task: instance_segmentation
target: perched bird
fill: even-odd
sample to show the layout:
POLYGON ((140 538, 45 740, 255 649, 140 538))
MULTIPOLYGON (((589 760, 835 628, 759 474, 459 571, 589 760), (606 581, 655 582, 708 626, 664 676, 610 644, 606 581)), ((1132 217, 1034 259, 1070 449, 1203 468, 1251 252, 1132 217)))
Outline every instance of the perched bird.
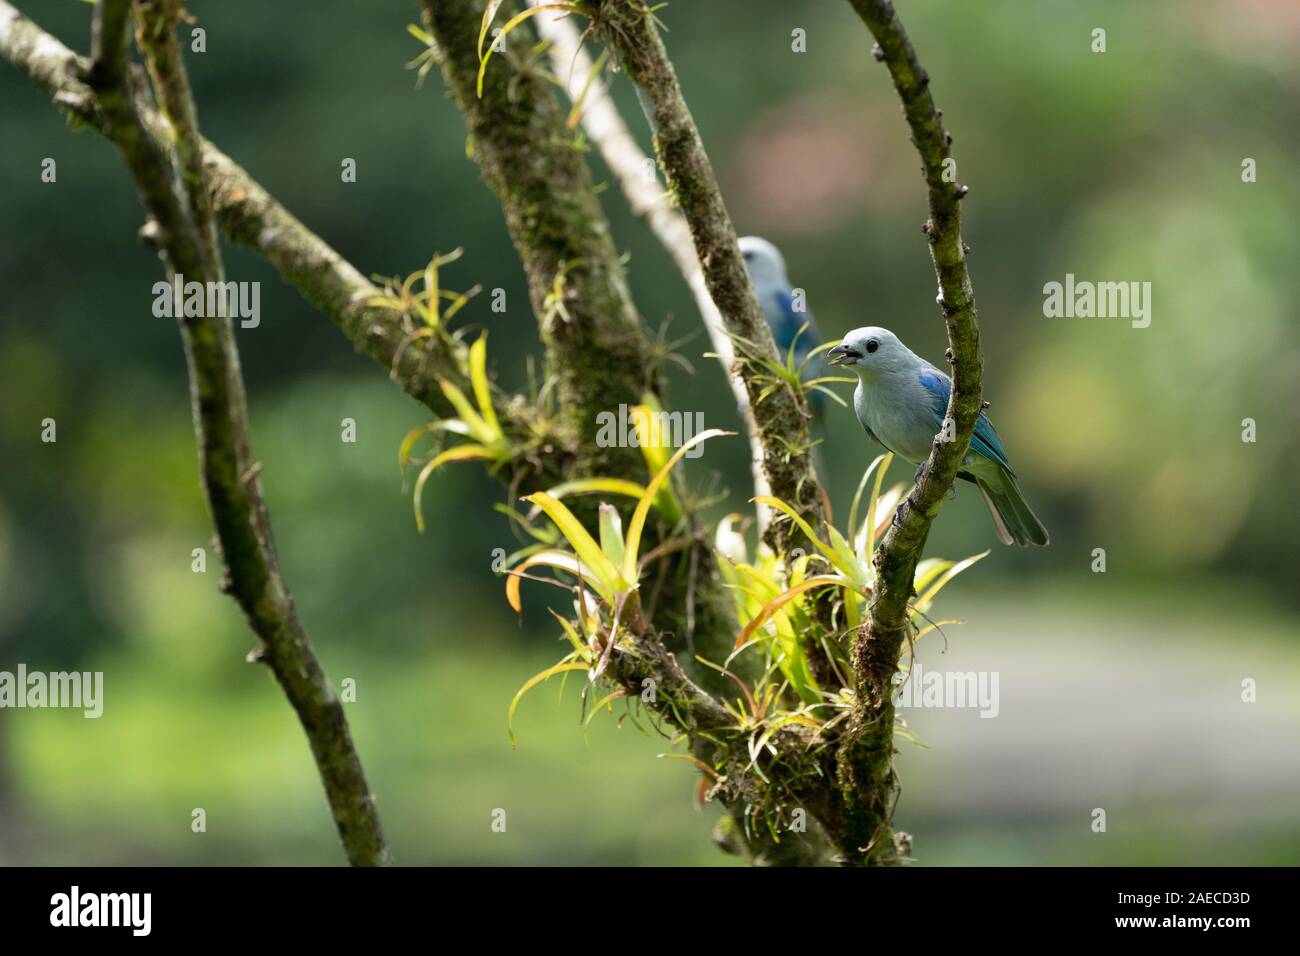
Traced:
MULTIPOLYGON (((927 460, 946 413, 951 387, 950 377, 913 353, 889 330, 877 327, 853 329, 828 354, 829 364, 853 369, 859 379, 854 396, 855 414, 871 438, 905 460, 918 465, 927 460)), ((1046 546, 1049 541, 1048 532, 1024 500, 1001 440, 986 415, 981 411, 959 477, 974 483, 979 489, 991 513, 999 539, 1005 544, 1046 546)))
MULTIPOLYGON (((740 249, 758 300, 774 339, 779 359, 784 363, 793 343, 796 368, 822 342, 811 313, 802 302, 797 302, 786 272, 786 266, 782 255, 772 243, 759 237, 747 236, 739 240, 740 249)), ((818 376, 817 361, 807 363, 802 377, 806 381, 818 376)), ((815 412, 821 412, 823 396, 814 390, 808 395, 815 412)))

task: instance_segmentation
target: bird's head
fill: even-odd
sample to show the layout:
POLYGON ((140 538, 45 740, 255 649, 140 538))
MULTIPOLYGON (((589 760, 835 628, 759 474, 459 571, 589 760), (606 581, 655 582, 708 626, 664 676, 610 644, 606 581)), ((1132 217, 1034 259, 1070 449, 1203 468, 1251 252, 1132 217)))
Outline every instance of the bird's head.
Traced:
POLYGON ((913 364, 916 358, 891 331, 880 327, 863 327, 851 331, 845 335, 840 344, 829 350, 827 361, 829 365, 851 368, 860 375, 913 364))
POLYGON ((780 251, 770 242, 757 236, 747 236, 739 239, 739 247, 751 280, 756 287, 766 288, 777 287, 786 288, 789 284, 786 274, 786 266, 780 251))

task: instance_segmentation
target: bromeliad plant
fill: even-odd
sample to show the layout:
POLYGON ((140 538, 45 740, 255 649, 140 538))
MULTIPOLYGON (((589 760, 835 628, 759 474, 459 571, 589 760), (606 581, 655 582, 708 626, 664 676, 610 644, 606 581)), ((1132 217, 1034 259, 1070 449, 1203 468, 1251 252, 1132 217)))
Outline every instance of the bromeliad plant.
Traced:
MULTIPOLYGON (((820 730, 846 713, 853 701, 852 663, 848 639, 862 623, 875 585, 874 553, 906 489, 901 483, 882 491, 892 454, 877 456, 865 471, 854 494, 848 518, 848 536, 828 524, 824 540, 787 502, 766 495, 753 500, 771 507, 796 523, 815 549, 815 554, 797 554, 786 563, 761 545, 754 563, 747 562, 744 540, 733 531, 734 515, 718 527, 717 547, 722 573, 735 593, 736 613, 741 626, 728 663, 750 650, 762 655, 764 675, 779 673, 783 682, 776 699, 791 699, 800 705, 788 714, 810 718, 820 730), (812 602, 823 589, 836 593, 836 624, 844 627, 828 633, 815 622, 812 602), (807 655, 810 643, 822 650, 832 665, 839 688, 818 686, 807 655), (863 520, 857 518, 868 483, 871 487, 863 520)), ((933 621, 926 615, 936 596, 952 579, 988 554, 988 550, 959 562, 931 558, 918 564, 915 576, 916 600, 910 605, 914 640, 955 620, 933 621)))
MULTIPOLYGON (((874 459, 863 474, 853 498, 848 519, 848 537, 829 524, 824 541, 789 504, 771 496, 759 496, 753 501, 772 507, 796 523, 818 553, 799 557, 790 565, 785 590, 770 594, 780 575, 762 574, 757 568, 739 563, 732 567, 743 572, 748 581, 762 583, 767 601, 756 613, 748 614, 748 608, 738 608, 749 620, 736 640, 739 651, 772 619, 778 628, 789 625, 790 604, 817 588, 828 587, 840 590, 845 624, 849 630, 861 626, 876 576, 873 559, 877 541, 882 537, 906 489, 901 483, 882 492, 883 479, 893 457, 887 453, 874 459), (859 523, 857 518, 865 489, 874 474, 875 478, 867 503, 865 518, 859 523), (825 566, 820 573, 809 574, 808 569, 814 563, 825 566)), ((988 550, 959 562, 928 558, 917 565, 914 588, 918 598, 911 606, 914 622, 923 617, 937 594, 951 579, 988 554, 988 550)), ((847 664, 847 654, 841 649, 831 656, 847 664)), ((918 636, 934 628, 931 622, 918 630, 918 636)), ((831 644, 826 649, 836 651, 837 645, 831 644)))
MULTIPOLYGON (((717 525, 713 555, 733 595, 738 632, 731 657, 720 663, 697 658, 696 663, 723 673, 737 685, 739 696, 723 703, 733 721, 732 733, 743 740, 749 763, 743 768, 763 784, 770 783, 760 758, 772 751, 773 735, 796 724, 821 737, 850 712, 854 699, 849 637, 861 623, 875 582, 872 555, 905 489, 901 484, 882 490, 891 455, 873 460, 861 479, 850 510, 847 535, 828 525, 824 540, 785 502, 773 497, 755 498, 796 522, 815 548, 814 554, 796 554, 787 562, 761 544, 750 562, 738 515, 729 515, 717 525), (809 639, 831 659, 838 687, 819 686, 808 658, 809 639), (834 593, 836 630, 827 632, 816 621, 813 602, 826 589, 834 593), (743 655, 758 656, 757 666, 743 669, 758 676, 746 681, 737 675, 735 661, 743 655), (858 514, 869 483, 865 516, 859 523, 858 514)), ((638 591, 647 560, 638 552, 645 521, 671 471, 692 446, 723 433, 713 429, 700 434, 663 461, 646 488, 606 479, 577 482, 561 491, 606 492, 634 497, 637 503, 625 535, 618 511, 608 503, 600 506, 598 534, 594 537, 553 493, 536 493, 525 498, 548 517, 569 548, 552 547, 530 554, 507 571, 506 598, 513 610, 521 612, 520 583, 524 577, 560 585, 574 592, 573 617, 554 614, 572 648, 558 663, 527 680, 510 704, 507 723, 513 743, 513 719, 523 695, 552 676, 584 670, 593 684, 604 675, 613 654, 640 634, 653 632, 653 622, 644 619, 638 591), (532 576, 530 569, 548 567, 574 583, 532 576)), ((950 621, 931 622, 926 613, 944 585, 987 553, 960 562, 931 559, 917 566, 913 640, 950 621)), ((776 799, 751 801, 746 810, 746 825, 763 820, 766 830, 775 836, 772 814, 781 812, 776 799)), ((695 755, 680 754, 698 764, 716 787, 722 780, 724 760, 710 766, 695 755)), ((595 705, 593 714, 619 697, 635 699, 632 689, 616 687, 595 705)))
MULTIPOLYGON (((587 671, 592 683, 602 676, 616 647, 628 635, 647 631, 639 591, 643 568, 649 556, 641 556, 641 544, 651 508, 658 508, 668 519, 681 513, 674 499, 660 496, 675 465, 694 447, 711 438, 734 433, 711 428, 690 438, 661 464, 644 489, 634 483, 615 479, 577 480, 551 492, 537 492, 523 498, 545 514, 571 550, 547 549, 532 553, 507 571, 506 600, 517 613, 521 612, 520 581, 526 577, 542 580, 525 572, 535 567, 547 567, 572 577, 577 583, 569 586, 575 595, 573 620, 555 615, 573 649, 557 664, 528 680, 511 703, 507 721, 513 744, 513 716, 525 692, 553 675, 576 670, 587 671), (625 533, 617 508, 603 502, 599 509, 598 539, 593 537, 561 499, 563 493, 609 492, 636 498, 636 504, 625 533)), ((663 452, 662 446, 642 446, 648 461, 653 464, 663 452)), ((640 406, 639 422, 648 422, 649 407, 640 406)), ((597 705, 596 709, 613 699, 612 695, 597 705)))
MULTIPOLYGON (((405 279, 375 275, 372 279, 381 285, 381 293, 362 300, 364 306, 384 309, 396 313, 413 337, 403 344, 409 344, 414 338, 427 337, 445 329, 446 325, 479 291, 478 285, 463 293, 441 288, 439 274, 441 267, 456 261, 462 256, 463 250, 458 248, 445 255, 435 253, 425 269, 409 274, 405 279), (416 292, 416 283, 421 283, 423 287, 416 292)), ((402 349, 398 348, 399 360, 402 349)))
POLYGON ((423 490, 428 479, 437 469, 450 462, 463 461, 486 461, 493 470, 510 461, 518 452, 507 439, 492 404, 491 386, 486 371, 486 332, 473 343, 468 352, 468 373, 475 399, 473 404, 460 388, 445 378, 438 378, 440 389, 457 413, 456 417, 438 419, 409 431, 399 446, 399 467, 404 470, 411 461, 411 453, 423 436, 439 433, 460 436, 468 440, 440 450, 424 462, 416 480, 413 501, 417 526, 422 533, 425 527, 421 505, 423 490))

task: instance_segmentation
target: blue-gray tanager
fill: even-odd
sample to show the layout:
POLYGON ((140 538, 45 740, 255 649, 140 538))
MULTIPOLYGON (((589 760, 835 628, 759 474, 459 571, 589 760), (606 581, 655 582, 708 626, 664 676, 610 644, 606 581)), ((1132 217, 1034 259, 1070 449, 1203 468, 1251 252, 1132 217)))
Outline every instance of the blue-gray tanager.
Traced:
MULTIPOLYGON (((758 300, 774 339, 779 359, 784 363, 793 343, 796 368, 822 341, 811 314, 801 296, 797 299, 786 272, 786 266, 782 255, 772 243, 759 237, 747 236, 739 239, 740 249, 758 300)), ((809 399, 815 412, 821 413, 824 398, 819 392, 809 391, 809 399)), ((806 366, 802 377, 805 381, 818 377, 818 361, 814 360, 806 366)))
MULTIPOLYGON (((829 364, 851 368, 859 377, 854 396, 855 414, 871 438, 908 462, 919 464, 927 460, 945 417, 951 386, 950 377, 913 353, 888 329, 867 326, 849 332, 839 345, 829 350, 829 364)), ((990 510, 999 539, 1005 544, 1046 546, 1049 541, 1048 532, 1024 500, 1000 439, 986 415, 981 411, 959 476, 976 484, 990 510)))

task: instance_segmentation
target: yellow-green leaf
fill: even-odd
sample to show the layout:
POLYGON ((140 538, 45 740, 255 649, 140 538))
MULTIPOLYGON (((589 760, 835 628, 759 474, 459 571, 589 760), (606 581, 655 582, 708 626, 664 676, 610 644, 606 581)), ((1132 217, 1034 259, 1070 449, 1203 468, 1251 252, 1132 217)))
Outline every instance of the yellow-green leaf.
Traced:
POLYGON ((988 555, 991 551, 987 550, 958 562, 942 574, 926 592, 920 596, 914 604, 916 608, 924 610, 944 586, 956 576, 972 565, 988 555))
POLYGON ((838 568, 836 555, 832 549, 818 538, 807 521, 782 499, 772 496, 756 496, 752 501, 770 506, 782 512, 792 519, 808 538, 839 570, 844 571, 844 568, 838 568))
MULTIPOLYGON (((879 467, 882 476, 892 458, 892 454, 886 453, 876 457, 869 465, 863 474, 852 500, 849 513, 848 528, 849 534, 854 536, 856 544, 858 537, 858 528, 857 517, 862 496, 868 481, 875 470, 879 467)), ((876 486, 878 490, 880 480, 878 476, 876 486)), ((861 547, 858 553, 862 553, 861 547)))
POLYGON ((447 419, 431 422, 413 429, 404 437, 399 447, 399 465, 404 467, 410 460, 410 454, 414 447, 421 437, 432 432, 441 430, 468 437, 470 433, 468 426, 456 419, 447 419))
POLYGON ((797 585, 787 590, 767 603, 758 614, 753 617, 738 635, 734 646, 738 648, 748 641, 756 630, 764 624, 786 604, 803 593, 817 587, 830 585, 843 586, 850 583, 844 578, 831 575, 819 575, 805 579, 797 585))
POLYGON ((500 425, 492 404, 491 388, 486 371, 486 342, 487 334, 486 332, 474 342, 469 351, 469 361, 471 382, 483 421, 492 434, 499 437, 501 433, 500 425))
POLYGON ((583 478, 564 482, 547 490, 548 494, 557 499, 561 499, 567 496, 596 493, 620 495, 639 499, 645 492, 645 486, 628 480, 611 478, 583 478))
MULTIPOLYGON (((500 34, 503 39, 517 26, 534 15, 545 10, 562 10, 572 13, 585 13, 583 9, 572 3, 546 3, 526 9, 513 17, 503 26, 500 34)), ((476 82, 476 92, 478 97, 482 97, 484 79, 487 65, 494 51, 494 44, 489 44, 485 52, 483 44, 490 22, 488 13, 495 14, 495 7, 489 7, 485 14, 480 33, 479 48, 480 64, 476 82)))
POLYGON ((601 549, 608 559, 617 567, 622 563, 624 552, 624 542, 621 518, 616 508, 602 501, 599 506, 599 529, 601 549))
POLYGON ((612 606, 615 594, 631 587, 636 577, 627 578, 605 555, 598 544, 565 505, 545 492, 537 492, 522 499, 539 506, 562 533, 581 561, 589 568, 596 577, 601 598, 612 606))
POLYGON ((633 406, 629 409, 629 417, 637 437, 637 443, 652 475, 662 469, 669 456, 662 434, 655 435, 656 416, 661 410, 657 403, 648 398, 644 403, 633 406))
POLYGON ((461 420, 465 422, 475 437, 486 443, 495 437, 489 432, 483 419, 477 412, 459 387, 445 378, 438 377, 439 384, 448 401, 452 404, 461 420))
POLYGON ((693 755, 682 753, 667 752, 656 755, 661 759, 678 759, 692 764, 708 776, 715 781, 719 779, 719 775, 715 769, 693 755))
POLYGON ((424 533, 425 527, 421 505, 424 486, 430 476, 436 469, 449 462, 472 460, 493 460, 495 456, 491 449, 476 444, 462 444, 444 451, 425 464, 416 481, 413 502, 418 531, 424 533))
POLYGON ((481 22, 477 48, 478 57, 481 62, 484 56, 484 43, 490 27, 491 23, 504 0, 489 0, 484 12, 481 22))
POLYGON ((914 581, 913 590, 920 595, 939 575, 953 566, 953 561, 937 558, 923 559, 918 563, 914 573, 914 581))
POLYGON ((517 748, 517 741, 513 732, 513 717, 522 698, 532 688, 558 674, 577 670, 588 671, 590 666, 586 663, 574 662, 562 662, 544 670, 528 680, 515 695, 508 710, 508 733, 513 748, 517 748))
POLYGON ((575 575, 594 587, 598 584, 590 570, 584 567, 575 556, 566 552, 549 550, 535 553, 519 564, 509 569, 505 586, 507 602, 516 613, 521 613, 520 584, 523 579, 522 573, 530 567, 543 566, 556 568, 575 575))
POLYGON ((854 582, 855 587, 862 589, 870 584, 869 571, 865 569, 848 542, 839 531, 829 524, 827 529, 833 555, 835 555, 833 562, 837 568, 854 582))
POLYGON ((566 637, 570 642, 576 651, 581 655, 585 655, 589 654, 589 650, 586 644, 584 644, 571 623, 553 609, 547 608, 551 614, 560 624, 565 633, 566 637))
POLYGON ((636 581, 639 576, 637 561, 640 541, 650 506, 658 489, 668 477, 672 469, 690 449, 710 438, 736 434, 718 429, 709 429, 694 436, 681 446, 653 478, 647 487, 646 492, 638 503, 630 522, 627 534, 624 557, 623 576, 629 581, 636 581))

